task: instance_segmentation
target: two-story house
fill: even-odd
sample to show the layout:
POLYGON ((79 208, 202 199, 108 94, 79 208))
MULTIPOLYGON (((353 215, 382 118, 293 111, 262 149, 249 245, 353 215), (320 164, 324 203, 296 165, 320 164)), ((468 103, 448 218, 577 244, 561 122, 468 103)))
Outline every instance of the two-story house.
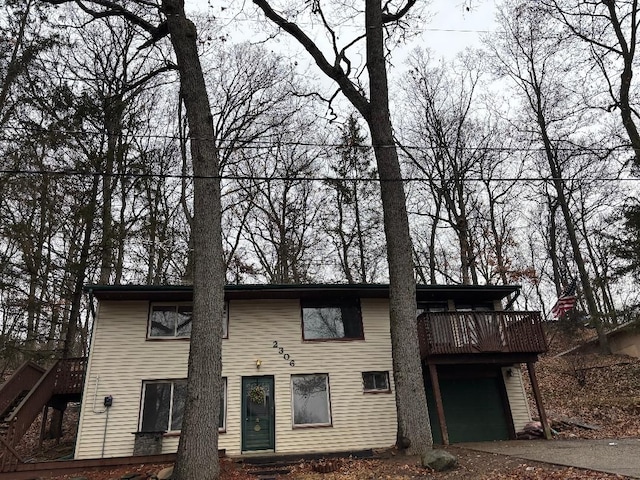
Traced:
MULTIPOLYGON (((396 412, 388 308, 388 287, 384 285, 228 285, 225 290, 224 337, 222 341, 223 391, 219 424, 219 447, 232 456, 255 451, 286 453, 351 451, 392 446, 396 439, 396 412)), ((163 453, 175 452, 178 444, 185 396, 191 315, 192 288, 184 286, 117 286, 87 286, 88 293, 99 302, 93 326, 75 453, 77 459, 122 456, 145 452, 144 435, 154 436, 163 453)), ((417 316, 425 382, 434 436, 438 442, 511 438, 530 418, 519 365, 533 362, 546 347, 538 313, 503 312, 502 300, 519 289, 511 286, 417 286, 417 316)))

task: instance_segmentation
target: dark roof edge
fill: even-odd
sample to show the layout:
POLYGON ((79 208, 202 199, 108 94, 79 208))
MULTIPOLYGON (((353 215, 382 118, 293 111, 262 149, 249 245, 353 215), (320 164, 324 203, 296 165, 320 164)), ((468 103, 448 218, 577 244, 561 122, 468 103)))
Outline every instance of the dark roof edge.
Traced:
MULTIPOLYGON (((346 295, 353 294, 364 298, 368 297, 389 298, 389 286, 385 284, 291 284, 287 285, 275 284, 232 284, 225 286, 225 294, 231 298, 285 298, 308 297, 312 296, 318 298, 325 293, 333 295, 346 295)), ((107 299, 126 298, 157 298, 167 295, 174 297, 190 297, 194 288, 190 285, 85 285, 84 290, 99 298, 107 299)), ((469 295, 476 296, 484 294, 496 299, 500 299, 519 290, 520 286, 516 285, 417 285, 417 292, 418 300, 438 297, 443 298, 447 296, 462 298, 469 295)))
MULTIPOLYGON (((377 291, 390 289, 388 284, 227 284, 224 291, 243 291, 278 290, 295 291, 322 290, 326 289, 335 290, 368 290, 377 291)), ((193 290, 193 285, 155 285, 123 284, 119 285, 89 284, 84 286, 84 292, 122 292, 127 291, 150 292, 172 291, 189 292, 193 290)), ((518 285, 435 285, 416 284, 416 288, 421 291, 442 290, 470 291, 485 290, 498 290, 508 292, 519 290, 522 286, 518 285)))

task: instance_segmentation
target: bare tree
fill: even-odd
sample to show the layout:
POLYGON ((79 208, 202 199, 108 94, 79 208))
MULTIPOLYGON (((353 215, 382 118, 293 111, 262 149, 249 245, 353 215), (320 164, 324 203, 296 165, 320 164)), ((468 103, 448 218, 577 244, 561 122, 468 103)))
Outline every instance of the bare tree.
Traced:
POLYGON ((429 193, 434 199, 433 204, 438 205, 438 218, 433 218, 433 224, 444 223, 453 231, 459 247, 460 276, 462 284, 478 284, 478 274, 474 212, 478 209, 479 198, 470 179, 479 175, 482 163, 488 163, 486 146, 491 134, 474 120, 473 105, 475 90, 480 78, 481 71, 469 62, 469 57, 460 59, 459 65, 451 68, 431 66, 429 57, 423 52, 416 50, 409 61, 410 73, 406 81, 407 111, 411 119, 406 124, 405 134, 411 137, 412 143, 420 145, 426 144, 428 148, 404 149, 406 155, 411 159, 413 167, 428 180, 429 193))
POLYGON ((409 453, 418 454, 427 451, 432 441, 422 374, 415 316, 416 303, 414 266, 403 182, 390 116, 385 43, 386 31, 405 18, 415 5, 416 0, 407 0, 395 11, 389 10, 394 7, 388 3, 383 6, 381 0, 366 0, 364 4, 364 22, 362 30, 356 37, 340 45, 338 36, 318 1, 308 4, 302 11, 310 11, 324 27, 331 41, 331 54, 334 59, 328 59, 316 43, 286 14, 277 13, 268 0, 253 0, 269 20, 293 37, 311 56, 321 71, 338 85, 339 90, 368 123, 380 180, 390 284, 390 319, 398 424, 397 443, 409 453), (361 40, 366 44, 366 68, 368 76, 368 97, 365 93, 347 55, 347 51, 361 40))
POLYGON ((638 113, 635 98, 636 90, 634 89, 633 76, 635 64, 635 53, 638 42, 638 33, 640 25, 640 7, 637 0, 605 0, 596 2, 581 0, 542 0, 541 4, 546 6, 556 19, 563 23, 570 33, 588 45, 588 53, 601 73, 606 83, 606 89, 613 103, 605 107, 608 111, 619 110, 622 121, 634 152, 636 166, 640 166, 640 134, 638 130, 638 113))
MULTIPOLYGON (((572 258, 577 268, 591 321, 597 330, 602 351, 608 351, 608 343, 583 255, 575 220, 571 207, 572 181, 564 179, 569 172, 578 170, 577 163, 580 159, 591 160, 596 156, 596 148, 580 145, 582 140, 578 127, 589 123, 585 113, 586 109, 571 92, 570 66, 566 45, 561 45, 549 27, 544 14, 537 2, 528 2, 506 5, 499 16, 503 31, 492 47, 495 64, 499 71, 512 79, 520 91, 531 122, 537 128, 532 131, 533 141, 540 145, 538 160, 550 177, 549 181, 559 209, 571 248, 572 258)), ((559 294, 561 285, 557 285, 559 294)))
MULTIPOLYGON (((230 45, 220 40, 207 40, 208 50, 202 54, 203 67, 206 73, 207 88, 210 93, 215 139, 220 156, 222 175, 236 176, 243 167, 243 163, 255 159, 256 143, 267 144, 272 141, 277 143, 278 127, 296 114, 300 106, 292 92, 300 90, 293 65, 280 56, 268 51, 262 46, 246 42, 230 45)), ((241 257, 242 245, 252 200, 244 197, 248 192, 239 187, 236 181, 223 180, 222 185, 223 222, 225 234, 223 241, 226 268, 232 266, 234 273, 239 274, 240 270, 252 270, 241 257)), ((192 216, 187 200, 190 185, 184 183, 182 203, 189 227, 192 216)), ((186 278, 193 278, 189 268, 193 263, 189 249, 186 278)), ((214 32, 204 31, 205 38, 215 38, 214 32)), ((242 275, 237 275, 233 281, 238 281, 242 275)))
MULTIPOLYGON (((215 142, 208 95, 197 48, 197 31, 195 25, 186 17, 183 0, 163 0, 159 5, 140 0, 125 4, 109 0, 92 0, 74 3, 86 13, 94 18, 121 17, 151 37, 139 48, 149 48, 168 35, 172 45, 180 77, 181 99, 184 103, 189 127, 190 149, 194 178, 193 241, 194 255, 194 275, 193 318, 188 371, 189 378, 183 425, 174 475, 178 480, 214 479, 219 477, 217 421, 219 417, 219 400, 221 392, 221 356, 222 316, 224 300, 224 272, 221 227, 220 158, 215 142)), ((63 4, 67 0, 52 0, 48 3, 63 4)))
POLYGON ((22 79, 40 53, 46 50, 56 43, 55 35, 47 35, 43 33, 47 29, 40 29, 43 23, 42 16, 44 7, 35 0, 20 0, 12 3, 12 7, 3 9, 3 13, 0 17, 0 64, 0 126, 5 126, 16 113, 25 100, 19 93, 18 88, 22 79))
POLYGON ((312 132, 316 130, 313 121, 299 117, 296 121, 288 121, 272 132, 274 142, 266 147, 252 153, 246 161, 237 164, 233 170, 240 179, 237 183, 243 192, 241 196, 250 203, 246 219, 247 226, 242 235, 258 264, 254 271, 271 283, 310 283, 315 276, 313 268, 315 248, 321 243, 313 229, 318 220, 322 203, 319 196, 319 184, 308 179, 318 176, 321 148, 305 145, 314 141, 300 142, 300 132, 312 132))
POLYGON ((352 114, 348 116, 345 124, 341 129, 339 145, 337 151, 338 156, 329 167, 333 178, 325 182, 335 200, 336 211, 326 212, 326 217, 323 222, 325 229, 334 241, 340 266, 348 283, 368 283, 374 281, 378 268, 378 260, 382 254, 380 242, 381 219, 378 206, 379 191, 375 181, 377 174, 371 163, 370 147, 365 144, 366 140, 356 117, 352 114))

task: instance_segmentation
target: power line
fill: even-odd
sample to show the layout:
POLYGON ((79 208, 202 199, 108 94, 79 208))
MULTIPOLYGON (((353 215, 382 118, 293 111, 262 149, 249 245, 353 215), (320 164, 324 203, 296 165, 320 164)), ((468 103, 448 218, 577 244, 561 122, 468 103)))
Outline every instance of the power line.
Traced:
MULTIPOLYGON (((384 182, 431 182, 451 181, 451 178, 436 178, 431 180, 427 177, 407 177, 400 180, 382 180, 378 178, 362 177, 301 176, 278 176, 230 175, 210 176, 187 174, 128 172, 97 172, 73 170, 54 170, 0 169, 0 175, 11 175, 15 176, 26 175, 34 175, 68 177, 92 177, 97 176, 115 178, 142 178, 177 179, 209 179, 243 181, 250 180, 265 182, 274 181, 281 181, 304 182, 309 181, 343 183, 341 182, 350 182, 377 183, 384 182)), ((555 178, 551 177, 524 177, 487 178, 471 177, 460 180, 464 182, 536 182, 585 180, 584 178, 576 177, 555 178)), ((598 182, 633 182, 640 181, 640 178, 610 178, 601 177, 588 180, 598 182)))
MULTIPOLYGON (((217 15, 208 11, 203 18, 210 21, 219 21, 228 25, 236 22, 253 23, 251 24, 261 25, 266 23, 275 27, 277 26, 263 16, 262 11, 258 13, 259 18, 250 18, 245 14, 244 16, 239 14, 232 17, 217 15)), ((483 33, 501 33, 494 30, 479 29, 445 28, 440 28, 422 27, 403 25, 401 28, 406 31, 425 33, 423 32, 468 33, 474 34, 483 33)), ((346 28, 358 29, 367 28, 378 28, 376 27, 367 27, 366 25, 349 22, 343 22, 330 26, 335 30, 346 28)), ((293 19, 288 20, 299 26, 318 28, 326 28, 319 22, 315 23, 307 20, 300 21, 293 19)), ((420 18, 415 21, 422 21, 420 18)), ((187 12, 188 15, 193 12, 187 12)), ((364 11, 361 16, 364 17, 364 11)))
MULTIPOLYGON (((425 33, 426 32, 441 33, 461 33, 478 34, 501 33, 494 30, 476 29, 443 28, 422 28, 411 26, 403 26, 402 29, 406 31, 425 33)), ((262 19, 238 18, 226 18, 214 15, 213 16, 213 20, 221 20, 227 22, 244 22, 258 24, 266 22, 262 19)), ((335 30, 345 28, 361 29, 366 26, 350 23, 341 23, 343 24, 338 24, 333 27, 335 30)), ((299 26, 313 27, 315 28, 319 27, 311 22, 305 21, 300 22, 292 22, 299 26)))
MULTIPOLYGON (((214 141, 220 150, 227 145, 239 150, 246 148, 256 149, 278 145, 307 147, 369 149, 374 147, 371 145, 352 145, 347 147, 342 143, 293 141, 289 140, 252 139, 246 140, 240 138, 236 139, 221 140, 188 136, 183 138, 177 135, 163 134, 149 134, 131 133, 123 131, 123 135, 131 139, 182 140, 195 140, 214 141)), ((0 130, 11 131, 19 131, 46 134, 56 134, 70 136, 90 136, 109 137, 105 132, 73 130, 49 130, 45 128, 40 129, 32 127, 18 127, 2 126, 0 130)), ((473 146, 467 147, 456 146, 456 150, 470 151, 503 152, 545 152, 545 147, 509 146, 473 146)), ((411 150, 435 150, 439 148, 428 145, 411 145, 394 143, 375 146, 379 148, 395 148, 399 146, 411 150)), ((607 153, 617 149, 614 147, 582 147, 582 153, 607 153)), ((579 151, 579 147, 555 147, 553 151, 564 152, 574 152, 579 151)))

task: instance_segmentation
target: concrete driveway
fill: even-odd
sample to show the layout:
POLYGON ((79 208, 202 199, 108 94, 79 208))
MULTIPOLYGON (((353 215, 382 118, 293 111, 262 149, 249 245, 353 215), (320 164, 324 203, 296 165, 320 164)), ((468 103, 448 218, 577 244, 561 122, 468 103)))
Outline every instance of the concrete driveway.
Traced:
POLYGON ((640 478, 640 439, 612 439, 608 440, 523 440, 455 444, 458 446, 469 449, 512 456, 524 459, 537 461, 566 466, 570 466, 610 473, 619 474, 635 478, 640 478))

